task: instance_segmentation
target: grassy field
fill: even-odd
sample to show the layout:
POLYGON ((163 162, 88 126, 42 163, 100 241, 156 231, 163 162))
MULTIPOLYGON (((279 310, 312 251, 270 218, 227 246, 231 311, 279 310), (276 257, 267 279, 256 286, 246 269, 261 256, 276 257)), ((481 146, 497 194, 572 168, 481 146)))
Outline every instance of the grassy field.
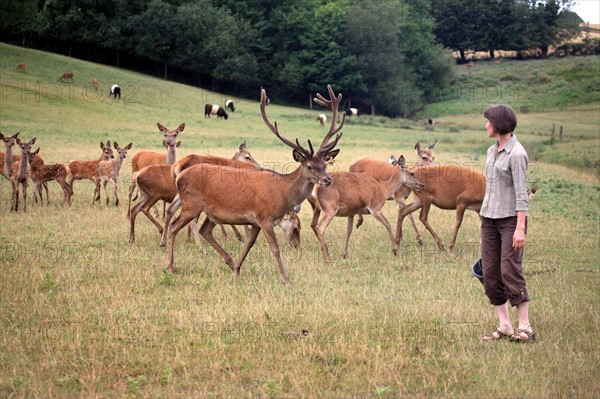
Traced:
MULTIPOLYGON (((540 187, 530 206, 525 272, 531 296, 531 320, 539 335, 537 344, 483 343, 481 337, 495 328, 495 318, 478 281, 469 274, 480 242, 477 215, 467 212, 454 253, 438 251, 431 236, 420 226, 426 245, 419 247, 408 224, 404 228, 405 239, 398 257, 392 254, 386 231, 370 217, 351 239, 348 259, 341 258, 346 221, 337 217, 326 232, 333 264, 324 265, 317 240, 309 226, 311 207, 304 203, 300 216, 303 224, 301 249, 289 249, 280 237, 284 265, 293 285, 282 285, 266 241, 260 236, 237 279, 213 249, 203 250, 180 234, 176 242, 176 275, 165 273, 166 254, 155 228, 143 215, 138 216, 136 245, 128 245, 129 229, 125 206, 91 206, 92 183, 76 181, 72 207, 62 207, 59 185, 51 183, 51 205, 45 208, 29 203, 28 213, 10 213, 10 185, 0 180, 0 377, 0 397, 449 397, 592 398, 600 396, 600 339, 599 162, 600 133, 598 85, 583 93, 590 77, 571 79, 571 72, 600 65, 598 58, 543 60, 551 79, 538 85, 538 105, 509 101, 519 113, 518 137, 531 154, 529 184, 540 187), (556 104, 557 87, 563 79, 576 87, 563 105, 556 104), (566 127, 561 141, 558 136, 559 125, 566 127), (554 137, 549 130, 553 122, 558 126, 554 137)), ((203 117, 203 103, 224 103, 225 95, 55 55, 0 44, 0 131, 28 140, 35 136, 47 163, 99 157, 99 141, 133 142, 128 160, 140 149, 162 150, 157 121, 172 129, 185 122, 177 157, 194 152, 231 157, 244 138, 255 159, 281 172, 294 168, 290 149, 278 141, 262 123, 257 100, 236 99, 237 109, 227 121, 203 117), (120 103, 108 98, 108 87, 118 82, 124 91, 120 103), (65 70, 75 73, 74 84, 55 82, 65 70), (98 96, 90 87, 94 76, 102 85, 98 96), (14 71, 21 62, 27 63, 26 73, 14 71)), ((387 159, 392 154, 414 159, 414 142, 430 143, 438 139, 436 162, 466 164, 483 169, 488 141, 481 113, 487 102, 461 99, 431 106, 423 117, 435 116, 435 128, 427 128, 423 122, 364 117, 348 120, 334 169, 345 170, 360 157, 387 159)), ((313 118, 323 110, 294 109, 271 104, 267 111, 287 137, 318 141, 325 132, 313 118)), ((542 63, 531 61, 484 65, 480 62, 471 70, 458 69, 460 81, 484 85, 486 78, 505 86, 512 76, 525 79, 542 63)), ((433 209, 428 219, 447 243, 451 237, 455 213, 433 209)), ((121 200, 125 199, 131 170, 128 161, 121 175, 121 200)), ((231 239, 223 243, 236 257, 243 245, 231 239)), ((395 223, 396 207, 390 202, 385 207, 386 218, 395 223)))

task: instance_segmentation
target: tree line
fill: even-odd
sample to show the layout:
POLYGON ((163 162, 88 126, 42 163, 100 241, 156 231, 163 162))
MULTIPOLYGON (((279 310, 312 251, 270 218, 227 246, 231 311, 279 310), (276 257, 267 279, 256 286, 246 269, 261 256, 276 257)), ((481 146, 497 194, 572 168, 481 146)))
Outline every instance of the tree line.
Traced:
POLYGON ((569 10, 571 0, 337 0, 131 0, 23 0, 0 2, 0 29, 4 37, 23 45, 152 73, 219 91, 227 91, 243 97, 258 97, 258 86, 265 86, 273 99, 288 103, 305 104, 309 97, 332 82, 350 103, 345 105, 361 108, 362 112, 392 116, 409 116, 425 104, 435 100, 437 90, 447 86, 453 76, 451 49, 458 51, 464 63, 466 50, 486 50, 493 59, 495 49, 515 50, 524 55, 546 56, 549 46, 566 37, 576 35, 579 19, 569 10))

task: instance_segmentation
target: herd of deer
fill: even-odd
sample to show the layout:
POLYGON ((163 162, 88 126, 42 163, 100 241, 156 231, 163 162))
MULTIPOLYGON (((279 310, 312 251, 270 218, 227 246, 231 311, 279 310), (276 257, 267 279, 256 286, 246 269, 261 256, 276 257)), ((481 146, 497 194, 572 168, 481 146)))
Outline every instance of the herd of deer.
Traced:
MULTIPOLYGON (((132 180, 129 193, 127 214, 130 222, 130 242, 135 243, 135 220, 140 211, 156 226, 161 236, 160 245, 167 246, 167 269, 174 271, 174 241, 180 230, 189 224, 197 241, 202 237, 218 252, 237 276, 245 259, 262 229, 268 242, 283 281, 290 282, 282 264, 279 247, 274 228, 280 225, 289 244, 295 248, 299 245, 300 222, 297 213, 303 201, 308 199, 313 211, 311 226, 319 241, 325 262, 330 260, 324 232, 335 216, 348 218, 343 257, 348 256, 348 243, 353 228, 354 216, 358 216, 357 228, 363 223, 362 215, 372 214, 388 231, 394 254, 398 251, 402 238, 402 222, 408 215, 421 245, 422 241, 411 213, 421 208, 420 219, 442 250, 444 245, 427 220, 431 204, 443 209, 456 209, 456 222, 450 248, 454 247, 465 210, 479 211, 485 192, 485 178, 482 173, 464 167, 434 165, 434 144, 424 148, 418 142, 415 147, 418 157, 416 166, 408 170, 404 156, 392 157, 390 162, 362 158, 350 166, 349 172, 327 172, 326 168, 340 152, 336 147, 341 137, 346 116, 344 112, 338 125, 338 109, 342 97, 328 86, 329 100, 317 93, 316 103, 332 110, 331 126, 316 151, 309 139, 307 147, 286 138, 279 130, 277 122, 271 122, 266 113, 266 91, 261 92, 260 110, 263 121, 277 138, 292 149, 293 159, 300 164, 292 173, 282 174, 261 167, 248 151, 245 140, 231 159, 193 154, 176 161, 177 136, 186 128, 184 123, 175 130, 169 130, 158 122, 157 127, 164 135, 163 145, 167 154, 141 150, 132 158, 132 180), (232 225, 237 237, 242 238, 235 225, 246 225, 245 245, 239 258, 236 262, 215 239, 212 232, 217 225, 232 225), (399 205, 396 235, 382 212, 385 202, 392 199, 399 205), (149 212, 160 200, 170 204, 163 224, 149 212), (196 224, 203 211, 207 216, 198 231, 196 224), (411 191, 415 194, 413 202, 406 205, 406 200, 411 191), (139 201, 132 205, 139 195, 139 201)), ((101 158, 89 161, 72 161, 67 165, 44 165, 38 150, 31 152, 35 139, 27 143, 21 142, 17 136, 6 137, 0 133, 7 152, 2 153, 2 173, 13 185, 12 210, 18 210, 20 184, 23 188, 24 209, 26 205, 27 180, 31 178, 36 184, 35 193, 41 197, 41 188, 51 180, 58 181, 64 192, 64 202, 70 204, 74 180, 88 179, 96 183, 92 203, 100 199, 100 185, 104 186, 107 206, 109 202, 106 186, 109 182, 114 186, 115 204, 119 204, 118 189, 119 172, 131 144, 122 148, 114 142, 118 156, 116 160, 110 142, 101 143, 101 158), (16 143, 21 147, 21 157, 12 154, 12 146, 16 143)))

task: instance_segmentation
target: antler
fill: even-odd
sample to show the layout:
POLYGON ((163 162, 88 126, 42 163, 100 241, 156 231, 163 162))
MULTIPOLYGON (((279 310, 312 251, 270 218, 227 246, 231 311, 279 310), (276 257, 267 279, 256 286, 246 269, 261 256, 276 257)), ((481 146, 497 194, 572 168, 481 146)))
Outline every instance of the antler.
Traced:
POLYGON ((297 138, 295 143, 291 141, 286 138, 278 131, 277 122, 271 123, 266 114, 266 91, 262 88, 261 93, 260 109, 262 118, 265 123, 274 134, 283 142, 287 145, 303 154, 312 156, 315 153, 309 140, 310 152, 300 145, 297 138))
POLYGON ((337 134, 342 128, 345 122, 346 115, 344 112, 342 118, 340 125, 336 128, 339 105, 342 99, 342 94, 335 95, 330 84, 327 87, 329 92, 330 100, 325 99, 320 93, 317 93, 317 97, 313 99, 315 102, 324 107, 332 109, 332 120, 330 130, 325 136, 318 151, 320 153, 325 154, 333 149, 343 133, 337 134), (337 135, 335 139, 332 143, 327 143, 333 135, 337 135))

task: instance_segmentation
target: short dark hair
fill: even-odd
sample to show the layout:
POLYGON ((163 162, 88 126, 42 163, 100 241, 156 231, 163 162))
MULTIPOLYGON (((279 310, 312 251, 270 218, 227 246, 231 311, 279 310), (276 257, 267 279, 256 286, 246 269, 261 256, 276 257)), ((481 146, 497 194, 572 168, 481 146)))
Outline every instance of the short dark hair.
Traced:
POLYGON ((510 106, 502 104, 486 107, 483 115, 492 125, 495 131, 502 135, 514 132, 517 125, 517 117, 515 112, 510 106))

